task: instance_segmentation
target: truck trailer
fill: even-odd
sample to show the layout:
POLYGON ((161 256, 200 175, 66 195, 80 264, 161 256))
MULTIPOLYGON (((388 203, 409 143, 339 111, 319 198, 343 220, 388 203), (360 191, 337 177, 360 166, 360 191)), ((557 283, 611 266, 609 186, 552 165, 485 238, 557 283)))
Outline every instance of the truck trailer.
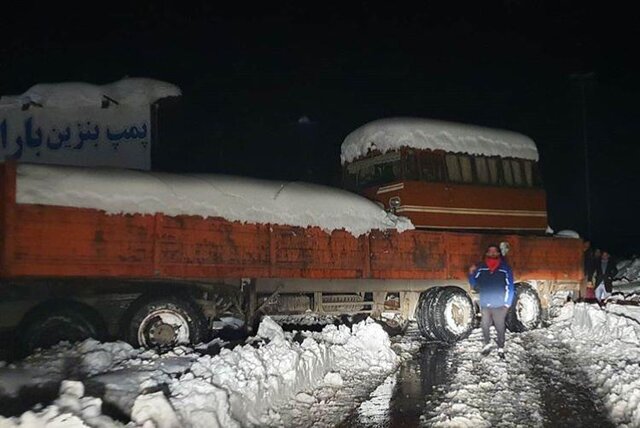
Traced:
POLYGON ((516 298, 508 316, 508 327, 515 332, 535 328, 549 308, 552 294, 560 290, 578 292, 582 281, 582 240, 547 235, 545 196, 537 172, 537 149, 530 139, 514 133, 420 119, 394 119, 367 124, 344 139, 342 156, 345 190, 294 182, 275 182, 217 175, 173 174, 104 168, 2 163, 0 171, 0 329, 13 332, 23 353, 64 340, 123 339, 136 346, 164 347, 205 342, 222 319, 241 318, 249 329, 262 315, 289 316, 365 314, 396 328, 415 318, 424 336, 451 343, 468 335, 477 321, 477 304, 467 282, 467 267, 478 260, 487 244, 497 243, 515 272, 516 298))

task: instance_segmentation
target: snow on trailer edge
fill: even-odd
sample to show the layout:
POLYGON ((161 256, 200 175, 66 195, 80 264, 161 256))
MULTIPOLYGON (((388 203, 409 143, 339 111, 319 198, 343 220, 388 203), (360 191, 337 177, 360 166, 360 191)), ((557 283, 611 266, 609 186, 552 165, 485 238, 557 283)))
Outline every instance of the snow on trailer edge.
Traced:
POLYGON ((152 214, 161 213, 172 216, 185 215, 195 215, 205 217, 220 217, 227 220, 247 223, 274 224, 304 227, 318 227, 327 232, 344 229, 356 237, 374 230, 394 229, 401 232, 415 228, 409 219, 388 213, 364 197, 339 189, 299 182, 280 182, 233 176, 206 174, 176 174, 107 168, 97 168, 19 164, 17 170, 17 203, 49 205, 96 209, 112 214, 152 214))
POLYGON ((341 152, 341 161, 343 165, 365 156, 372 150, 377 150, 384 153, 406 147, 420 149, 441 150, 454 153, 466 153, 474 155, 497 156, 508 158, 514 158, 538 161, 539 157, 535 143, 527 136, 514 132, 471 125, 428 119, 413 118, 390 118, 373 121, 364 125, 349 134, 342 143, 341 152))

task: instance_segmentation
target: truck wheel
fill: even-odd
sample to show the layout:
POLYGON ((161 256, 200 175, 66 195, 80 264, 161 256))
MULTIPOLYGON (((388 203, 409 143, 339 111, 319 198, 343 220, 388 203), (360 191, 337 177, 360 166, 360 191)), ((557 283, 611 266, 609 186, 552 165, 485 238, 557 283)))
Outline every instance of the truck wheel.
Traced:
POLYGON ((451 286, 442 288, 438 294, 435 302, 432 315, 434 320, 434 331, 437 338, 443 342, 452 343, 467 337, 473 329, 475 317, 475 311, 473 302, 467 292, 458 287, 451 286))
POLYGON ((104 321, 95 311, 83 304, 72 301, 57 301, 46 303, 34 309, 31 313, 27 314, 18 328, 18 338, 21 354, 28 355, 38 348, 48 348, 62 341, 77 342, 90 338, 102 340, 107 330, 104 321))
POLYGON ((522 332, 531 330, 539 326, 541 319, 542 307, 537 292, 527 284, 516 284, 514 300, 507 314, 506 321, 506 325, 509 330, 513 332, 522 332))
POLYGON ((421 293, 418 305, 416 311, 416 318, 419 329, 422 335, 426 338, 432 340, 439 340, 435 334, 435 328, 434 321, 432 316, 433 312, 433 305, 439 293, 442 289, 439 287, 435 287, 421 293))
POLYGON ((180 345, 196 344, 208 339, 208 332, 207 321, 198 306, 188 298, 171 295, 160 296, 156 295, 146 295, 133 302, 128 314, 128 321, 125 319, 125 338, 131 345, 152 348, 168 348, 180 345))

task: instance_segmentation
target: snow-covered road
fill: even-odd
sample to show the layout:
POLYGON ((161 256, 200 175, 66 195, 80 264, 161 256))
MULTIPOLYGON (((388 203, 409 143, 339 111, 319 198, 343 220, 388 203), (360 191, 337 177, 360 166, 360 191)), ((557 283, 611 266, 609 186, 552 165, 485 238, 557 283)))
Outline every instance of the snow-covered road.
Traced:
POLYGON ((55 422, 60 426, 155 426, 159 427, 198 426, 298 426, 309 427, 448 426, 617 426, 640 427, 640 308, 609 304, 605 311, 594 305, 569 303, 550 326, 525 333, 508 335, 506 361, 499 360, 494 353, 481 358, 481 333, 477 330, 453 347, 422 341, 414 324, 404 336, 389 340, 378 324, 368 321, 349 327, 326 326, 322 332, 285 332, 272 321, 263 322, 257 338, 214 357, 181 347, 164 354, 134 349, 123 343, 86 342, 42 352, 16 364, 0 368, 0 409, 9 419, 0 417, 0 427, 37 426, 55 422))
POLYGON ((425 343, 415 358, 406 362, 375 393, 343 422, 342 426, 372 427, 415 426, 457 427, 522 426, 640 426, 640 360, 639 356, 640 308, 609 305, 607 311, 602 311, 596 305, 568 304, 551 326, 529 332, 508 335, 506 361, 499 360, 495 352, 485 357, 481 357, 482 335, 477 329, 470 337, 451 347, 425 343))

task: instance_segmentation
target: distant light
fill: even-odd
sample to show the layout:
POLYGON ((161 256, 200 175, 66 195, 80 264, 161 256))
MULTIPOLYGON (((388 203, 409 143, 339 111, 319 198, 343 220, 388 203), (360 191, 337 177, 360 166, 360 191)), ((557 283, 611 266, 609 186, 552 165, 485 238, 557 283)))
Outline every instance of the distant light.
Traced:
POLYGON ((298 120, 298 124, 311 124, 311 121, 309 117, 307 116, 301 116, 298 120))

